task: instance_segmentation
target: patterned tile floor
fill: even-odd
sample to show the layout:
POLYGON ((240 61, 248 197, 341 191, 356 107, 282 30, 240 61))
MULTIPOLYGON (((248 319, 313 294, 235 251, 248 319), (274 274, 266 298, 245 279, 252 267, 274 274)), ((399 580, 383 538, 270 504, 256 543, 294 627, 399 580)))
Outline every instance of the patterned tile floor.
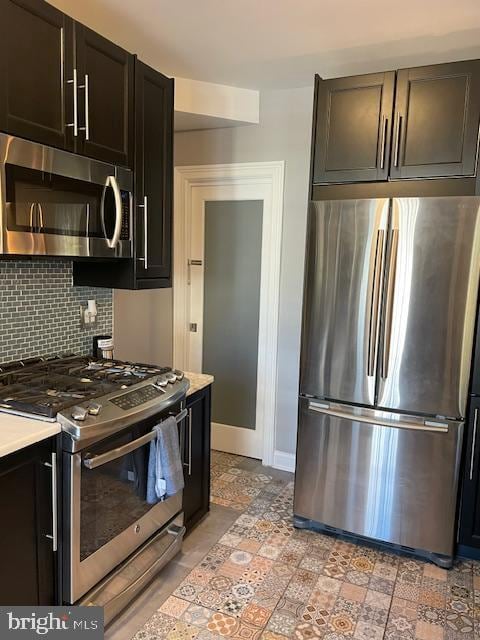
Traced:
POLYGON ((472 640, 480 637, 480 563, 458 562, 453 570, 447 571, 425 562, 312 532, 295 530, 292 525, 293 482, 273 480, 267 470, 248 471, 248 460, 226 454, 215 454, 213 462, 212 500, 242 512, 230 528, 135 636, 135 640, 216 640, 227 637, 237 640, 304 640, 353 638, 359 640, 472 640))

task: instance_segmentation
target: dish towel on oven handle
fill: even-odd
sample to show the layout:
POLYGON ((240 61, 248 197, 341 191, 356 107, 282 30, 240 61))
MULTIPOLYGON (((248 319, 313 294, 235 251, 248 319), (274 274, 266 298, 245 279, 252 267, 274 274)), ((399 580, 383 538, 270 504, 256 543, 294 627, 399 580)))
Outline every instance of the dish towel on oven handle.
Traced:
POLYGON ((173 495, 184 488, 183 466, 180 451, 177 423, 175 417, 171 416, 153 428, 156 433, 156 438, 150 444, 147 490, 147 503, 152 504, 173 495))

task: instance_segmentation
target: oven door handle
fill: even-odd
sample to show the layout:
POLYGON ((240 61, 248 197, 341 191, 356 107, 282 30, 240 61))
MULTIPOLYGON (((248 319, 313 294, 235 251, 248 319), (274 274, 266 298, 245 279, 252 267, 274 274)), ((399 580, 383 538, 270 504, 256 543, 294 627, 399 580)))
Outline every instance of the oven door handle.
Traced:
MULTIPOLYGON (((156 431, 151 431, 146 434, 138 438, 131 442, 100 455, 84 458, 83 463, 86 468, 90 470, 97 468, 120 457, 128 454, 146 444, 156 438, 156 431)), ((177 423, 183 420, 189 412, 185 409, 175 416, 175 418, 177 423)))

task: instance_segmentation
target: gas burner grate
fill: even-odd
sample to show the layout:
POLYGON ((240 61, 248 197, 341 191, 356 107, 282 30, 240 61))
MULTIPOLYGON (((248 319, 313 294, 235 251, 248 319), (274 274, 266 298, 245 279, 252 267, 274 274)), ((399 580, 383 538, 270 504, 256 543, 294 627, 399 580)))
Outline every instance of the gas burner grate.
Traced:
POLYGON ((119 388, 125 389, 146 379, 170 371, 168 367, 163 368, 145 364, 138 364, 113 360, 105 360, 84 356, 70 356, 63 358, 38 359, 30 363, 15 362, 0 366, 0 408, 50 418, 54 418, 58 412, 83 401, 105 395, 119 388))

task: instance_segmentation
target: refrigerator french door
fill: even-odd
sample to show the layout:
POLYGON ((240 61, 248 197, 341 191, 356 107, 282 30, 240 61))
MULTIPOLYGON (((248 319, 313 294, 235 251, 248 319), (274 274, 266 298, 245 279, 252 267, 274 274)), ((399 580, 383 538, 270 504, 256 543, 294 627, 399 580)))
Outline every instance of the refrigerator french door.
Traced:
POLYGON ((311 202, 308 225, 300 388, 300 403, 294 512, 296 525, 328 527, 406 547, 431 556, 439 564, 449 565, 453 551, 458 475, 471 360, 480 266, 480 199, 472 197, 449 197, 441 198, 409 198, 311 202), (431 528, 442 528, 442 535, 436 540, 428 533, 431 528))

